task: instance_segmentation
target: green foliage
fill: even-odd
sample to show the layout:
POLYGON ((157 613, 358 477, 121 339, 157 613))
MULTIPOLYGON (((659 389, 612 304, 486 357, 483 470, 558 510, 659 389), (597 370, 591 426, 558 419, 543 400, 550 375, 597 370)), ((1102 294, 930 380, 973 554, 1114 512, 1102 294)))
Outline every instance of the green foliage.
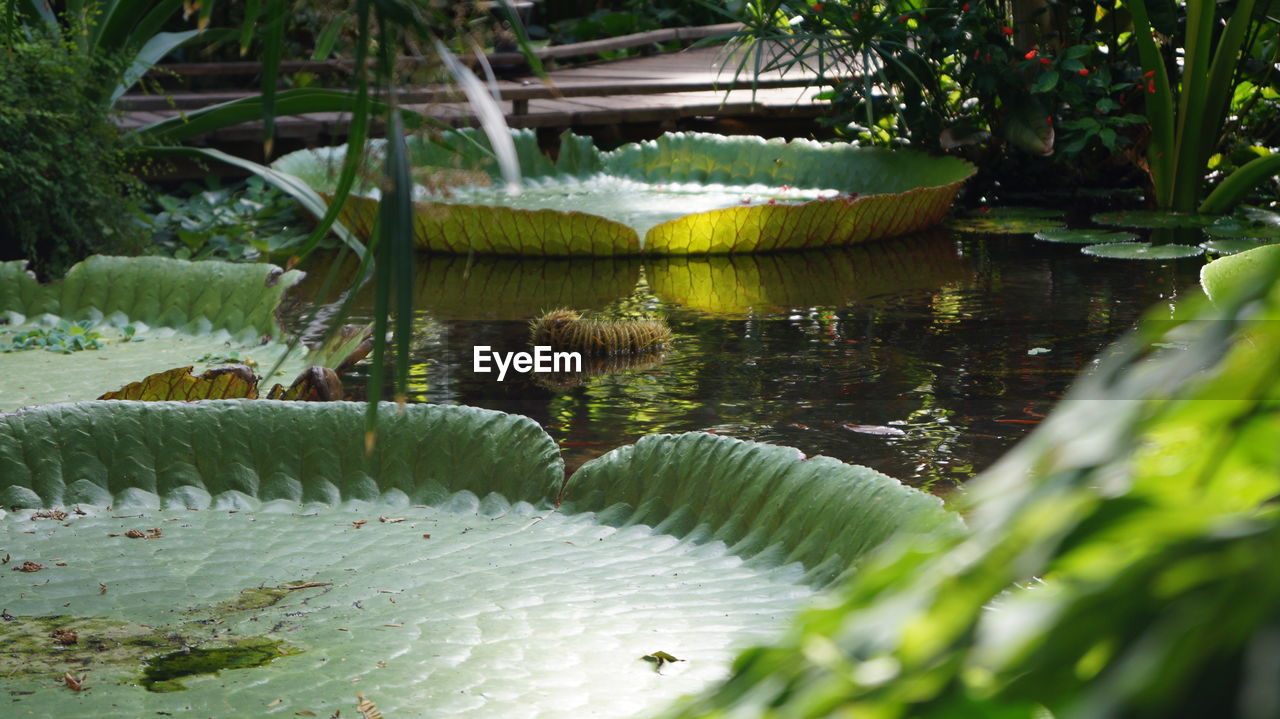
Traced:
POLYGON ((0 331, 0 335, 12 334, 9 344, 0 343, 0 352, 10 352, 39 349, 65 354, 85 350, 96 350, 102 347, 101 334, 93 329, 95 322, 88 320, 73 322, 62 320, 52 327, 37 327, 25 331, 9 330, 0 331))
POLYGON ((272 257, 298 248, 310 235, 310 226, 292 198, 255 176, 239 186, 224 188, 211 180, 204 189, 195 186, 188 197, 161 195, 155 201, 160 211, 148 216, 153 238, 163 252, 179 259, 224 259, 232 261, 270 261, 272 257))
MULTIPOLYGON (((559 20, 550 24, 550 40, 553 45, 569 44, 625 35, 667 27, 683 27, 725 22, 723 11, 696 2, 674 3, 655 3, 650 0, 628 0, 621 3, 610 3, 608 7, 598 6, 589 14, 559 20)), ((636 49, 602 52, 601 57, 613 59, 636 53, 636 49)))
POLYGON ((145 236, 132 216, 138 184, 128 172, 128 164, 116 129, 98 95, 121 65, 111 58, 83 55, 70 43, 37 31, 30 38, 0 43, 0 160, 0 245, 31 260, 34 270, 43 277, 60 276, 74 263, 93 253, 134 253, 142 248, 145 236))
POLYGON ((1280 622, 1280 576, 1273 559, 1280 548, 1280 514, 1273 503, 1280 487, 1280 258, 1273 255, 1209 307, 1202 300, 1185 303, 1171 320, 1157 311, 1074 387, 1061 407, 1023 443, 970 486, 970 536, 952 541, 906 539, 867 564, 834 602, 809 612, 782 644, 742 655, 731 678, 717 692, 684 706, 680 717, 996 717, 1041 718, 1046 708, 1058 719, 1129 718, 1272 717, 1280 711, 1271 668, 1279 655, 1274 638, 1280 622))

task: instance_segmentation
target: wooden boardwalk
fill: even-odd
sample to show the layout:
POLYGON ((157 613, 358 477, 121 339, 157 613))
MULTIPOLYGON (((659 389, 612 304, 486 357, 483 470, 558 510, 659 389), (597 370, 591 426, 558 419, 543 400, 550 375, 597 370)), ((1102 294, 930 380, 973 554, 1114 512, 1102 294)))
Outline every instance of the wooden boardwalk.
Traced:
MULTIPOLYGON (((679 121, 692 118, 769 119, 812 119, 825 113, 826 103, 814 99, 820 88, 811 86, 816 76, 810 72, 766 73, 754 78, 749 70, 734 78, 738 62, 719 47, 707 47, 594 64, 549 72, 550 86, 535 76, 502 80, 497 83, 508 125, 518 128, 574 129, 585 131, 629 124, 679 125, 679 121)), ((172 117, 183 111, 245 97, 253 92, 221 92, 127 95, 118 103, 125 111, 118 121, 122 128, 131 129, 172 117)), ((475 118, 454 87, 425 87, 403 90, 398 97, 404 106, 456 126, 474 125, 475 118)), ((305 145, 336 142, 345 137, 348 118, 344 113, 316 113, 277 118, 277 138, 305 145)), ((201 139, 204 144, 244 143, 260 139, 260 123, 253 122, 217 131, 201 139)))

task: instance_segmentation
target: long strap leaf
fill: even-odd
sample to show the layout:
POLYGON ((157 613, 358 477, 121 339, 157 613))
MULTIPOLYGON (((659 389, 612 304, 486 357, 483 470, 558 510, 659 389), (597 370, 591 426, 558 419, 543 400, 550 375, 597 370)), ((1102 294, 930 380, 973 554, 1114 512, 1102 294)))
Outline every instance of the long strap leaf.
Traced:
MULTIPOLYGON (((1205 105, 1208 92, 1209 72, 1212 50, 1215 3, 1210 0, 1188 0, 1187 7, 1185 52, 1178 103, 1177 127, 1174 149, 1174 184, 1171 208, 1178 211, 1191 211, 1196 204, 1203 179, 1203 166, 1195 162, 1201 154, 1201 146, 1206 144, 1205 130, 1207 113, 1212 112, 1205 105)), ((1208 141, 1216 140, 1216 124, 1213 139, 1208 141)))
POLYGON ((1151 75, 1144 88, 1146 113, 1152 132, 1147 151, 1147 160, 1158 206, 1168 207, 1172 205, 1174 182, 1175 115, 1172 91, 1163 59, 1152 35, 1153 31, 1144 0, 1130 0, 1128 4, 1133 18, 1133 34, 1144 70, 1151 75))
POLYGON ((268 161, 272 157, 275 137, 276 96, 279 74, 279 67, 283 51, 284 23, 288 8, 285 0, 271 0, 268 5, 267 15, 268 19, 262 54, 262 110, 263 132, 263 155, 268 161))
POLYGON ((375 109, 375 104, 370 98, 366 68, 370 46, 370 0, 359 0, 356 5, 357 31, 353 73, 356 84, 355 98, 349 127, 347 148, 332 200, 328 209, 307 241, 299 250, 300 256, 304 257, 314 250, 336 220, 353 186, 364 156, 370 115, 375 109))

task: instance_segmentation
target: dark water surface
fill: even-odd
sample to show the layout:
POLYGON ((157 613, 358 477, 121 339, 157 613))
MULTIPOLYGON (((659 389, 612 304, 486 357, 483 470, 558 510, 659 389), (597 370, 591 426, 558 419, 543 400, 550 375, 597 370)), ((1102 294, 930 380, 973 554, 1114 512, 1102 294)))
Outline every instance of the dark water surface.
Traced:
MULTIPOLYGON (((700 431, 781 444, 877 469, 911 484, 942 491, 981 470, 1034 427, 1079 372, 1152 305, 1169 306, 1180 292, 1192 292, 1200 259, 1157 262, 1104 260, 1083 256, 1075 246, 1035 242, 1027 236, 977 236, 938 232, 849 249, 771 255, 661 260, 533 260, 421 257, 417 269, 417 303, 410 401, 473 405, 531 416, 562 444, 570 467, 651 433, 700 431), (554 306, 598 311, 615 316, 657 315, 667 319, 676 339, 665 356, 603 363, 582 376, 476 374, 472 369, 473 346, 487 345, 498 351, 529 351, 528 320, 554 306)), ((371 300, 366 290, 349 322, 369 320, 371 300)), ((314 294, 325 269, 313 267, 300 292, 314 294)), ((363 399, 365 374, 347 378, 348 390, 363 399)))

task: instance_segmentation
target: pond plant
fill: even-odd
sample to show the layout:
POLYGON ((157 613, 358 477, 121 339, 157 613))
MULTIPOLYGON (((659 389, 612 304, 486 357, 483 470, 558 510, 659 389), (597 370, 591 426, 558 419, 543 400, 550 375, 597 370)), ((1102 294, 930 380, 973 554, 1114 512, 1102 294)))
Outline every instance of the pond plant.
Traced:
MULTIPOLYGON (((409 139, 406 154, 415 182, 415 239, 419 248, 438 252, 525 255, 716 254, 810 248, 867 242, 920 231, 941 221, 973 167, 965 161, 914 153, 794 140, 790 142, 689 133, 666 134, 651 142, 628 144, 606 153, 596 149, 589 139, 565 132, 555 163, 542 155, 532 130, 511 132, 524 184, 517 193, 503 187, 503 174, 488 148, 489 138, 475 131, 462 130, 425 141, 409 139)), ((333 195, 346 148, 296 151, 272 164, 274 169, 301 178, 326 197, 333 195)), ((376 224, 379 188, 373 181, 360 184, 344 210, 344 221, 367 238, 376 224)), ((386 145, 374 143, 364 164, 377 163, 386 145)))

